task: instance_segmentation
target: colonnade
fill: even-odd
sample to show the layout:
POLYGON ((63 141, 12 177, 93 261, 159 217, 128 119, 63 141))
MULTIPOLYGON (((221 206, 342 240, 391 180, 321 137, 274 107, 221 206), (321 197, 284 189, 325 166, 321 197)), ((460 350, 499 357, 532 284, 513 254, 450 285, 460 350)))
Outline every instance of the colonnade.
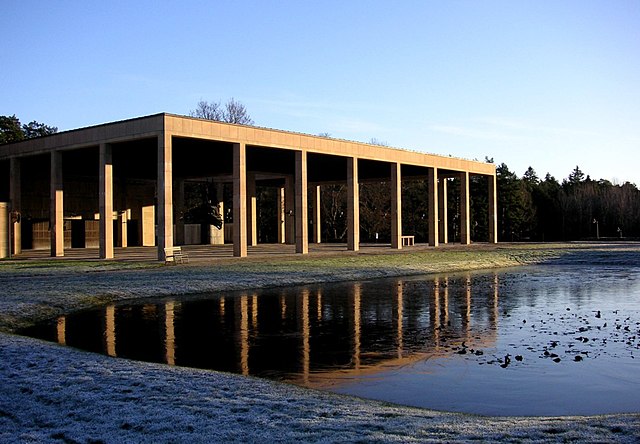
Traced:
MULTIPOLYGON (((295 243, 295 253, 305 254, 309 252, 309 227, 312 227, 312 242, 321 242, 320 184, 308 182, 309 150, 302 148, 294 151, 293 175, 285 176, 285 186, 279 190, 279 219, 278 242, 295 243), (293 208, 294 224, 287 224, 286 208, 293 208), (311 191, 312 214, 308 214, 308 192, 311 191)), ((159 260, 163 260, 165 248, 174 247, 174 222, 179 226, 180 221, 174 221, 174 204, 180 208, 183 204, 181 196, 174 199, 172 150, 174 136, 168 131, 157 132, 156 206, 142 208, 143 245, 156 243, 159 260), (158 222, 154 232, 150 233, 149 220, 158 222)), ((471 243, 470 216, 469 171, 442 170, 435 166, 410 165, 425 168, 428 184, 428 243, 432 246, 450 242, 447 226, 447 178, 456 177, 460 183, 460 243, 467 244, 471 243)), ((247 143, 232 143, 233 224, 233 256, 247 257, 248 246, 257 245, 255 172, 247 169, 247 143)), ((103 141, 99 146, 99 258, 108 259, 114 258, 114 229, 113 146, 103 141)), ((50 155, 50 204, 51 256, 64 256, 64 202, 62 150, 51 150, 50 155)), ((359 179, 359 160, 368 158, 351 155, 330 154, 346 158, 347 211, 347 249, 354 252, 360 250, 359 179)), ((391 248, 402 249, 402 182, 403 162, 382 160, 390 166, 388 178, 391 204, 391 248)), ((488 178, 489 214, 489 242, 497 242, 496 176, 484 174, 488 178)), ((21 201, 20 158, 10 158, 10 198, 14 209, 19 210, 21 201)), ((126 218, 122 217, 119 225, 118 244, 126 247, 126 218)), ((13 252, 20 253, 20 221, 14 224, 13 252)), ((178 243, 184 242, 184 229, 178 229, 175 236, 178 243)))

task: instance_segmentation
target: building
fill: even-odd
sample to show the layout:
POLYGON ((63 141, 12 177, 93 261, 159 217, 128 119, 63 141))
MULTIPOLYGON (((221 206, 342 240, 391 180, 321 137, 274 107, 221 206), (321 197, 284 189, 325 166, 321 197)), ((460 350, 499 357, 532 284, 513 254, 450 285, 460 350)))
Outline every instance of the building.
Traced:
POLYGON ((162 113, 133 119, 93 126, 0 146, 0 212, 1 238, 10 240, 5 247, 17 254, 24 248, 51 248, 51 256, 63 256, 66 248, 99 247, 100 258, 114 258, 114 246, 125 247, 129 245, 156 246, 159 260, 164 260, 165 248, 188 243, 194 236, 194 228, 184 223, 185 188, 190 182, 205 180, 233 191, 228 203, 232 208, 233 227, 222 231, 214 242, 224 242, 222 232, 233 239, 233 256, 247 256, 247 247, 257 243, 256 185, 278 188, 278 242, 296 244, 296 253, 307 254, 309 242, 320 242, 320 195, 323 185, 341 183, 347 185, 347 250, 359 250, 359 183, 368 180, 388 181, 391 204, 391 247, 400 249, 412 236, 403 236, 401 186, 403 178, 426 178, 428 182, 429 245, 449 242, 447 230, 446 178, 457 177, 460 185, 460 243, 470 244, 469 175, 486 176, 489 196, 488 214, 489 242, 497 242, 496 176, 494 164, 395 149, 380 146, 263 128, 230 124, 162 113))

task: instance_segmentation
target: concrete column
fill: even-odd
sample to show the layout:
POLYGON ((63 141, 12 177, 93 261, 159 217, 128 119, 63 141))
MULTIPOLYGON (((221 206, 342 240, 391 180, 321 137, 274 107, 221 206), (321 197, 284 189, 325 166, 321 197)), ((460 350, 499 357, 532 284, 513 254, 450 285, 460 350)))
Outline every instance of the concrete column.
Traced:
POLYGON ((233 242, 234 257, 247 257, 247 182, 246 159, 246 147, 244 143, 237 143, 233 145, 233 242))
POLYGON ((56 257, 64 256, 64 234, 63 201, 64 194, 63 189, 62 153, 58 151, 51 151, 51 158, 50 189, 50 216, 51 238, 51 256, 56 257))
POLYGON ((495 174, 488 177, 488 196, 489 200, 488 204, 489 208, 489 243, 498 243, 497 208, 497 179, 495 174))
POLYGON ((444 244, 448 243, 448 224, 447 193, 448 195, 447 182, 448 184, 447 178, 441 177, 439 180, 438 205, 439 227, 439 239, 440 243, 444 244))
POLYGON ((308 254, 308 199, 307 176, 307 155, 306 151, 295 151, 295 209, 294 213, 295 217, 296 249, 296 253, 308 254))
POLYGON ((6 202, 0 202, 0 259, 3 258, 9 257, 10 253, 9 225, 10 223, 9 204, 6 202))
POLYGON ((158 216, 157 220, 158 224, 158 260, 164 260, 165 256, 164 249, 173 247, 173 198, 172 175, 172 135, 164 131, 158 138, 158 163, 157 186, 158 216))
POLYGON ((141 208, 142 242, 142 246, 156 246, 155 237, 155 205, 146 205, 141 208))
POLYGON ((288 175, 285 179, 285 244, 295 244, 295 222, 294 217, 292 217, 295 204, 295 194, 294 179, 288 175))
POLYGON ((313 243, 321 243, 321 228, 322 230, 321 221, 321 190, 320 185, 315 185, 312 190, 312 194, 313 200, 312 204, 313 210, 313 243))
POLYGON ((277 231, 278 235, 278 243, 284 244, 286 241, 286 228, 285 191, 285 187, 278 187, 278 206, 277 210, 278 218, 277 224, 278 223, 277 231))
POLYGON ((99 226, 99 257, 102 259, 112 259, 114 256, 114 241, 113 218, 113 172, 112 147, 110 144, 102 143, 99 149, 99 211, 100 215, 99 226))
POLYGON ((439 242, 438 205, 439 200, 438 197, 438 171, 436 167, 428 168, 428 230, 429 228, 428 238, 430 246, 438 246, 439 242))
POLYGON ((222 225, 221 230, 212 225, 210 227, 210 234, 211 244, 216 245, 224 245, 225 241, 224 228, 224 216, 225 212, 224 201, 224 183, 220 182, 216 184, 216 198, 218 203, 217 205, 218 211, 222 219, 222 225))
POLYGON ((469 174, 466 170, 465 172, 460 173, 460 215, 461 237, 461 244, 471 244, 470 235, 470 210, 469 187, 469 174))
MULTIPOLYGON (((21 215, 21 162, 19 158, 10 158, 10 194, 11 210, 21 215)), ((11 249, 12 247, 13 254, 19 254, 22 252, 21 243, 21 221, 13 222, 12 230, 11 231, 13 236, 11 249)))
POLYGON ((119 213, 117 221, 118 221, 117 245, 125 249, 128 245, 127 227, 128 219, 128 209, 119 213))
POLYGON ((185 223, 183 218, 185 209, 184 201, 185 183, 183 179, 176 179, 174 182, 174 194, 175 202, 174 200, 175 216, 175 245, 185 245, 185 223))
POLYGON ((401 163, 391 163, 391 179, 390 183, 391 201, 391 247, 394 249, 402 249, 402 243, 401 239, 402 233, 402 219, 401 178, 401 163))
POLYGON ((254 173, 247 173, 247 180, 246 184, 247 190, 247 237, 248 245, 257 246, 258 242, 257 217, 257 200, 256 181, 254 173))
POLYGON ((347 248, 351 251, 359 251, 360 228, 359 219, 359 193, 358 170, 358 159, 350 157, 347 160, 347 223, 348 233, 347 248))

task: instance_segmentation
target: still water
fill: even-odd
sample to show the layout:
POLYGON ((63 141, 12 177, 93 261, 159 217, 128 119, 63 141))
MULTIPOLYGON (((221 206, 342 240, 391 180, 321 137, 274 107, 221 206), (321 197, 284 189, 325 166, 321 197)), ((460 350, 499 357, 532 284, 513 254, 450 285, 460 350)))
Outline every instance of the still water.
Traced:
POLYGON ((413 406, 489 415, 548 415, 591 414, 640 411, 640 269, 619 267, 553 267, 549 266, 505 271, 401 278, 203 295, 187 298, 170 298, 129 305, 119 304, 62 317, 22 333, 110 356, 259 376, 327 390, 413 406))

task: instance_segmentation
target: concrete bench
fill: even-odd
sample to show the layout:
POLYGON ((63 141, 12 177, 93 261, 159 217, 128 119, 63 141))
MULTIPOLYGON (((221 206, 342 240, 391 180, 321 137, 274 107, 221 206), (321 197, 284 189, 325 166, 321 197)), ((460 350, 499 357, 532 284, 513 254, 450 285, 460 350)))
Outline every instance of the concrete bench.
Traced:
POLYGON ((414 236, 410 235, 412 236, 401 236, 401 242, 402 246, 414 246, 414 236))
POLYGON ((187 253, 182 251, 181 246, 176 247, 164 248, 165 256, 165 264, 172 264, 176 265, 179 264, 188 263, 189 259, 187 253))

